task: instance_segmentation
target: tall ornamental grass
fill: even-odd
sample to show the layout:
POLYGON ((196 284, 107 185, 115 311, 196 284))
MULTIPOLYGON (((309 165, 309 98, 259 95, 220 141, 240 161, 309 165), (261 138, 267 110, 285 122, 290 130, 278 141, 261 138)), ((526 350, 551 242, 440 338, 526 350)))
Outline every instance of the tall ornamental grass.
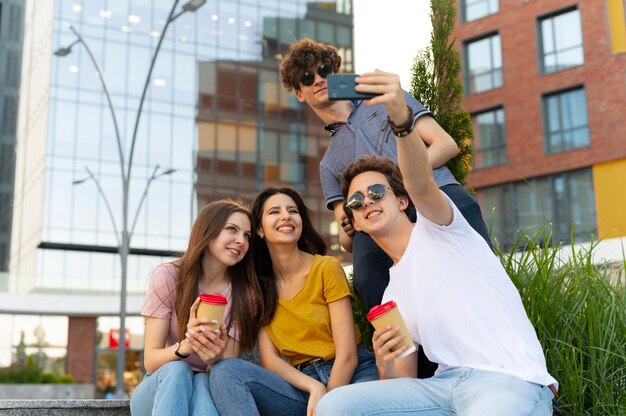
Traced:
POLYGON ((586 249, 574 244, 566 248, 541 229, 534 237, 523 234, 509 253, 498 252, 503 265, 519 291, 529 317, 535 328, 546 355, 548 370, 559 381, 559 396, 557 402, 564 415, 626 415, 626 333, 625 260, 618 265, 594 264, 592 257, 596 242, 586 249))

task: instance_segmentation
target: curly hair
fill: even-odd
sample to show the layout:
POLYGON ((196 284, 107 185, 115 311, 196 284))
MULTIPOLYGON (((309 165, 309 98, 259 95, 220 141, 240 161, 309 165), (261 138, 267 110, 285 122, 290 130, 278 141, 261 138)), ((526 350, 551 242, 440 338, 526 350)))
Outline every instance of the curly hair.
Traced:
POLYGON ((300 90, 300 80, 304 73, 319 63, 329 65, 333 68, 333 72, 338 72, 340 68, 342 59, 339 55, 336 47, 319 42, 314 41, 308 38, 303 38, 292 43, 289 47, 285 55, 280 62, 279 68, 281 80, 287 91, 300 90))
MULTIPOLYGON (((406 188, 404 187, 402 175, 398 166, 389 159, 370 155, 366 155, 358 158, 344 169, 341 176, 341 189, 344 200, 347 200, 350 185, 354 178, 360 174, 369 171, 373 171, 378 172, 386 176, 390 186, 396 196, 402 196, 407 198, 408 204, 405 213, 413 223, 414 221, 413 215, 415 208, 406 188)), ((353 221, 353 211, 344 204, 343 208, 348 220, 353 221)))

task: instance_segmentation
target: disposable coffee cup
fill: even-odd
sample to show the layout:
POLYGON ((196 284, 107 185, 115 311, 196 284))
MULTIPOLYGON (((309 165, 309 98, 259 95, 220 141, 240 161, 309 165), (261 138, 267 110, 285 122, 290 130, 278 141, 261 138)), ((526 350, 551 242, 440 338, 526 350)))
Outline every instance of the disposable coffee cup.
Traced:
POLYGON ((227 299, 222 295, 218 293, 211 294, 200 294, 200 303, 197 310, 197 318, 204 317, 212 320, 216 320, 218 324, 204 324, 213 329, 219 329, 223 322, 225 306, 227 305, 227 299))
POLYGON ((401 354, 398 358, 403 358, 417 350, 414 344, 402 317, 394 301, 390 301, 384 304, 375 306, 371 308, 367 316, 368 321, 373 325, 375 329, 385 328, 388 325, 393 328, 397 327, 404 338, 402 343, 399 344, 392 348, 392 352, 397 350, 406 345, 410 344, 410 348, 401 354))

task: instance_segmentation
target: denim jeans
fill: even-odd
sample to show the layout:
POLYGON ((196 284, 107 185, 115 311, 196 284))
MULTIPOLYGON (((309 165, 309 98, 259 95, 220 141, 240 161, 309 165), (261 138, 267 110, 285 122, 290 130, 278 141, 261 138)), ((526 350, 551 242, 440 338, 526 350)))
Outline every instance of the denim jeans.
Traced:
MULTIPOLYGON (((257 365, 244 360, 234 358, 221 360, 213 368, 210 375, 210 384, 212 396, 221 416, 238 415, 248 416, 257 415, 289 416, 306 415, 309 394, 292 386, 281 377, 257 365)), ((358 347, 357 352, 360 360, 350 383, 357 383, 379 379, 373 355, 366 348, 358 347)), ((332 361, 320 361, 305 367, 300 371, 327 385, 333 365, 332 361)))
POLYGON ((439 416, 447 415, 482 416, 486 415, 513 416, 531 415, 535 416, 552 415, 552 403, 553 395, 549 387, 531 383, 514 376, 464 367, 459 367, 445 371, 429 379, 400 378, 340 387, 323 396, 318 404, 316 414, 320 416, 345 415, 357 416, 362 415, 375 415, 379 416, 412 414, 419 415, 439 416))
POLYGON ((209 387, 209 378, 207 373, 198 373, 194 375, 193 371, 189 365, 181 361, 174 361, 165 364, 152 374, 147 374, 132 394, 130 401, 131 415, 136 416, 161 416, 166 415, 219 416, 212 399, 209 387))

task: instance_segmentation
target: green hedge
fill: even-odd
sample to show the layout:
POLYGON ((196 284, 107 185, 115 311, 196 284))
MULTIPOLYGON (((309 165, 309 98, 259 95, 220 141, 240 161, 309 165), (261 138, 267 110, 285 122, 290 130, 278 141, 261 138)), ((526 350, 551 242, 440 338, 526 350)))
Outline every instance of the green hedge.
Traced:
POLYGON ((45 372, 36 365, 30 356, 25 365, 16 365, 4 368, 0 368, 0 383, 7 384, 9 383, 14 384, 71 384, 76 382, 73 377, 67 374, 56 375, 49 372, 45 372))

